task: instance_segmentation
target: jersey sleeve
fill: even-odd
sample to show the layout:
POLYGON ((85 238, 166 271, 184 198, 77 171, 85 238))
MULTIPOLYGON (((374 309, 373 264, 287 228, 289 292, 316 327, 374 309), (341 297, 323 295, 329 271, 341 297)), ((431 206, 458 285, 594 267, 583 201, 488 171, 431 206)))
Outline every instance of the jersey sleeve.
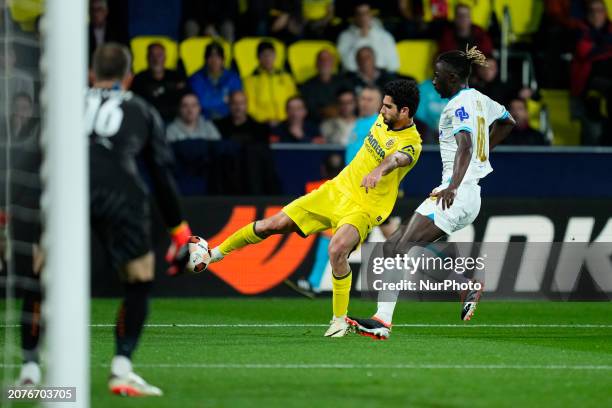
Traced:
POLYGON ((507 118, 509 115, 509 113, 504 106, 493 100, 487 97, 486 115, 487 119, 487 127, 497 120, 501 120, 507 118))

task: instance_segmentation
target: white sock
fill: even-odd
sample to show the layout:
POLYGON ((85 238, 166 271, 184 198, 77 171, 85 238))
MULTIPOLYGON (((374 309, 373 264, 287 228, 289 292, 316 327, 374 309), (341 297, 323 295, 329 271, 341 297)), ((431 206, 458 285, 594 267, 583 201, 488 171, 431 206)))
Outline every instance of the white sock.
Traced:
POLYGON ((377 311, 375 317, 381 320, 385 323, 391 325, 395 306, 397 302, 377 302, 377 311))
POLYGON ((19 380, 22 384, 26 382, 30 383, 33 385, 37 385, 41 383, 41 371, 40 367, 37 362, 32 361, 22 364, 19 380))
POLYGON ((125 376, 131 372, 132 372, 132 364, 129 358, 119 355, 113 357, 111 364, 111 374, 115 376, 121 377, 125 376))
POLYGON ((224 257, 222 253, 220 251, 218 247, 216 247, 211 250, 211 263, 214 262, 216 262, 222 260, 224 257))
POLYGON ((342 315, 344 316, 338 316, 340 317, 334 316, 333 315, 333 319, 337 321, 341 321, 344 322, 346 317, 346 315, 342 315))

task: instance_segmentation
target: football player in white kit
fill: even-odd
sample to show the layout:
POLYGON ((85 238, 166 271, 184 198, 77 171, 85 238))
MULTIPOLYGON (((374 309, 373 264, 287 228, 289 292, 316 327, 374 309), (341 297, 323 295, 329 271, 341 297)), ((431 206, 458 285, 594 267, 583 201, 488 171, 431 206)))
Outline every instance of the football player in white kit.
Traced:
MULTIPOLYGON (((397 254, 420 255, 424 250, 417 243, 434 242, 471 224, 479 213, 481 202, 479 180, 493 171, 489 159, 489 151, 507 137, 516 122, 504 107, 478 91, 468 87, 468 81, 472 64, 486 65, 486 57, 474 47, 465 51, 451 51, 441 54, 435 62, 433 84, 440 97, 450 99, 441 115, 439 123, 439 139, 442 164, 442 182, 417 209, 407 224, 400 227, 382 247, 385 257, 393 257, 397 254)), ((389 338, 393 313, 399 292, 386 291, 383 299, 380 292, 377 313, 369 319, 347 317, 347 321, 360 334, 377 339, 389 338)), ((471 320, 482 290, 472 290, 462 294, 461 320, 471 320)))

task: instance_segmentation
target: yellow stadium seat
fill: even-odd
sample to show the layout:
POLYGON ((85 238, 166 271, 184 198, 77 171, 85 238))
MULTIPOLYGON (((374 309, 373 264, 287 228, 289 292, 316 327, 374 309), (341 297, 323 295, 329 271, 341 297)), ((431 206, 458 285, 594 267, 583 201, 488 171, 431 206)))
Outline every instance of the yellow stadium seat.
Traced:
POLYGON ((429 40, 405 40, 397 43, 397 50, 400 62, 400 67, 398 71, 401 75, 410 76, 414 77, 419 83, 432 77, 433 68, 432 67, 434 58, 437 53, 437 45, 435 41, 429 40))
POLYGON ((166 53, 166 60, 165 65, 166 69, 176 69, 178 58, 178 47, 176 42, 171 38, 163 36, 141 36, 135 37, 131 40, 131 48, 133 56, 133 72, 137 73, 148 68, 147 55, 147 47, 152 43, 160 43, 164 46, 166 53))
POLYGON ((31 0, 27 1, 19 0, 9 0, 8 4, 11 16, 14 21, 19 24, 22 30, 32 32, 36 30, 36 20, 43 12, 45 0, 31 0))
POLYGON ((224 51, 226 68, 230 68, 231 64, 231 48, 230 44, 221 38, 205 37, 193 37, 187 39, 180 43, 179 50, 180 57, 183 63, 187 75, 190 76, 204 66, 204 52, 206 47, 213 41, 215 41, 222 45, 224 51))
POLYGON ((258 65, 257 48, 260 42, 266 40, 272 43, 276 52, 276 56, 275 67, 280 69, 284 66, 285 60, 285 45, 277 39, 264 37, 245 37, 234 43, 233 52, 233 57, 235 60, 241 77, 250 76, 258 65))
POLYGON ((538 28, 543 14, 544 8, 543 1, 539 0, 494 0, 494 10, 499 23, 503 22, 504 10, 507 6, 510 12, 511 32, 515 37, 520 37, 534 33, 538 28))
POLYGON ((336 49, 333 43, 326 41, 303 40, 293 43, 288 49, 288 62, 296 82, 299 84, 304 82, 317 74, 316 65, 316 58, 319 52, 325 49, 330 51, 335 57, 335 72, 337 72, 339 64, 339 57, 336 49))
POLYGON ((547 89, 540 89, 542 104, 546 106, 549 113, 549 121, 554 134, 553 145, 580 145, 580 131, 581 129, 580 122, 571 118, 570 105, 570 98, 569 91, 565 90, 547 89))

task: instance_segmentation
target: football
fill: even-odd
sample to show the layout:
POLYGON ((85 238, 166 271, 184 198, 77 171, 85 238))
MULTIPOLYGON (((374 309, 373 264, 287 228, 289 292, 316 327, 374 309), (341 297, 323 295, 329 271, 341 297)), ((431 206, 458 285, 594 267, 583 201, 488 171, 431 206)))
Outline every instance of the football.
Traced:
POLYGON ((203 272, 207 267, 211 259, 207 241, 198 236, 190 236, 188 243, 189 258, 186 265, 186 272, 195 274, 203 272))

